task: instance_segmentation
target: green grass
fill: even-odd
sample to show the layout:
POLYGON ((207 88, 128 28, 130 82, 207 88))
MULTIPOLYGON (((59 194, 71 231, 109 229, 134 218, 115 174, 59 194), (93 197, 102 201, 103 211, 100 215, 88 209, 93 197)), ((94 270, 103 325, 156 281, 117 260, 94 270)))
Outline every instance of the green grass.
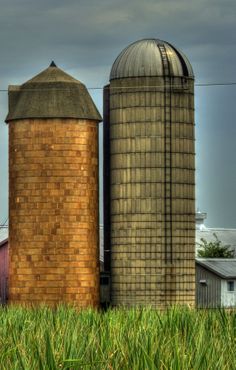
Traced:
POLYGON ((75 369, 116 369, 120 370, 153 369, 174 369, 178 370, 191 369, 197 370, 207 369, 211 370, 236 369, 236 312, 227 312, 223 310, 201 310, 197 311, 175 307, 166 311, 160 312, 151 309, 109 310, 104 313, 91 310, 77 311, 73 308, 61 306, 56 311, 45 307, 31 309, 12 306, 0 309, 0 369, 15 370, 25 369, 34 370, 75 369))

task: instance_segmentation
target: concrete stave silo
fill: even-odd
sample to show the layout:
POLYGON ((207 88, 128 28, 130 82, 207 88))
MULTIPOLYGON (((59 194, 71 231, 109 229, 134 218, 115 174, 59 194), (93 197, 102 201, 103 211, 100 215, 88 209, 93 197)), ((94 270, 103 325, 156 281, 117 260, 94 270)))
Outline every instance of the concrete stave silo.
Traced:
POLYGON ((104 196, 106 204, 104 226, 105 237, 110 235, 109 239, 105 240, 106 259, 104 265, 111 269, 111 297, 113 305, 151 305, 155 307, 164 307, 170 304, 181 303, 194 304, 195 269, 194 264, 195 232, 194 213, 195 215, 194 136, 194 78, 191 66, 186 57, 179 51, 166 42, 152 39, 135 42, 122 51, 114 63, 110 74, 110 85, 104 88, 104 154, 104 169, 109 175, 104 178, 105 185, 104 196))
POLYGON ((55 305, 61 302, 72 303, 80 307, 99 305, 99 264, 98 233, 98 123, 101 118, 84 85, 67 74, 53 64, 31 80, 20 86, 9 87, 9 112, 6 121, 9 125, 9 235, 10 243, 9 299, 9 303, 55 305))

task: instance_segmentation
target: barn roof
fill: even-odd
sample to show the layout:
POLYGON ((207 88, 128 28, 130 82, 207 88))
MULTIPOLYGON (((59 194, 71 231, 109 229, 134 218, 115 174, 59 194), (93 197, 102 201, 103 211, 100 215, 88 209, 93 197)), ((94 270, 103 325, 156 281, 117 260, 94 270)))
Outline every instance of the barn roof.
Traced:
POLYGON ((0 228, 0 246, 2 246, 4 244, 8 241, 8 228, 6 227, 2 228, 0 228))
POLYGON ((227 279, 235 279, 236 277, 236 258, 232 259, 210 258, 212 259, 202 258, 203 259, 197 258, 196 261, 197 264, 214 273, 222 278, 227 279))

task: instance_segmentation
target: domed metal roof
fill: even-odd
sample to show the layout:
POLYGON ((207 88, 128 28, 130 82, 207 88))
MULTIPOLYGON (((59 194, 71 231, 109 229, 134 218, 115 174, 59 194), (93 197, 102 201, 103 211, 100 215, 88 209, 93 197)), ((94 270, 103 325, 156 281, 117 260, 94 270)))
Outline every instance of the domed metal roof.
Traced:
POLYGON ((53 61, 49 67, 31 79, 20 86, 9 86, 9 112, 5 122, 18 119, 33 118, 66 118, 89 119, 99 121, 101 121, 101 117, 84 84, 72 77, 56 66, 53 61))
POLYGON ((182 76, 194 78, 192 67, 186 56, 176 48, 167 42, 157 39, 143 39, 133 43, 127 47, 119 54, 112 67, 110 75, 110 80, 122 78, 134 77, 163 76, 182 76))

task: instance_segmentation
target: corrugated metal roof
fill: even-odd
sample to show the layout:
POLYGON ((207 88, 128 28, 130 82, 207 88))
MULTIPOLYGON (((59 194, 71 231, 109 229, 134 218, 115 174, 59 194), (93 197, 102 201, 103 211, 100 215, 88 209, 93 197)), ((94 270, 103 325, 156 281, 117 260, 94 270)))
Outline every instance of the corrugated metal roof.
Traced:
POLYGON ((163 63, 164 53, 165 53, 169 62, 170 76, 184 76, 194 78, 192 67, 186 56, 176 48, 170 44, 164 41, 156 39, 143 39, 145 40, 140 40, 133 43, 127 47, 119 54, 112 67, 110 75, 110 80, 121 78, 134 77, 157 76, 164 76, 163 63))
POLYGON ((196 231, 196 241, 199 242, 201 238, 205 238, 208 241, 214 241, 215 239, 213 234, 215 233, 217 235, 218 239, 222 241, 223 244, 232 245, 232 246, 236 246, 236 229, 213 228, 212 228, 204 228, 206 229, 196 231))
POLYGON ((218 258, 206 259, 201 259, 197 258, 196 260, 197 264, 198 264, 211 271, 223 278, 228 279, 232 279, 236 278, 236 258, 234 259, 222 259, 218 258))

